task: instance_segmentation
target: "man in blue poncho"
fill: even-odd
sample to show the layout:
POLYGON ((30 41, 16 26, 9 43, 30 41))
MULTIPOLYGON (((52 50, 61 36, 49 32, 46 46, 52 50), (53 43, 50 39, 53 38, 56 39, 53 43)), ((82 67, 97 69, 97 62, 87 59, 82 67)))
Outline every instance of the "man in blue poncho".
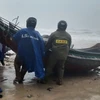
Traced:
POLYGON ((36 18, 32 17, 31 17, 27 19, 26 24, 27 28, 22 29, 16 33, 13 37, 13 39, 17 45, 18 49, 17 51, 17 55, 15 59, 15 65, 16 77, 14 81, 15 82, 19 82, 20 84, 23 80, 24 76, 27 71, 30 72, 35 72, 35 76, 41 80, 43 79, 45 75, 44 71, 43 58, 45 53, 44 49, 45 51, 44 46, 44 42, 41 36, 38 31, 35 30, 35 29, 37 22, 36 18), (22 69, 19 68, 21 68, 20 66, 22 65, 22 69))

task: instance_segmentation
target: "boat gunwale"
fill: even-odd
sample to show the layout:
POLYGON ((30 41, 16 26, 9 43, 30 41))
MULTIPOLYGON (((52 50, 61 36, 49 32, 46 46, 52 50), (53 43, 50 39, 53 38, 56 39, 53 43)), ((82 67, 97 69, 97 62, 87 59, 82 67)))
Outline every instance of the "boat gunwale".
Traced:
POLYGON ((100 58, 92 57, 85 57, 74 55, 68 55, 68 59, 70 56, 70 58, 79 59, 83 60, 84 59, 88 60, 92 60, 95 61, 93 60, 98 61, 99 60, 100 62, 100 58))

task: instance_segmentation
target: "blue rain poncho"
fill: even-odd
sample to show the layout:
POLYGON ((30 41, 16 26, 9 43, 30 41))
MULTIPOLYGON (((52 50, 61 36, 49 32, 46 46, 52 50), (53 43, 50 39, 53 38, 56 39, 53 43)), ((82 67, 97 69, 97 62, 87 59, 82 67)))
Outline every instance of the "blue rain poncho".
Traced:
POLYGON ((45 51, 44 46, 44 42, 42 38, 39 33, 39 32, 36 31, 32 28, 26 28, 24 29, 23 29, 19 31, 13 36, 13 40, 17 43, 18 47, 18 52, 17 54, 21 60, 24 64, 28 72, 35 72, 35 76, 41 79, 42 78, 44 77, 44 71, 43 58, 45 53, 44 49, 45 51))

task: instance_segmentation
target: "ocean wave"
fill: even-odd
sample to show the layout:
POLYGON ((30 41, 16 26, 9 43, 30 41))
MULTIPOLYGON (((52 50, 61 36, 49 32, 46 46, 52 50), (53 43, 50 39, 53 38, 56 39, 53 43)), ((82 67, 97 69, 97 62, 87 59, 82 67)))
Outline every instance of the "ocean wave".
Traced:
MULTIPOLYGON (((79 30, 71 29, 66 31, 68 31, 68 34, 69 32, 72 38, 72 44, 74 44, 74 48, 81 48, 90 47, 96 44, 96 43, 100 43, 100 31, 99 30, 95 30, 83 29, 79 30)), ((55 29, 38 29, 38 31, 39 31, 41 35, 50 35, 51 33, 55 31, 55 29)))
MULTIPOLYGON (((91 34, 95 36, 95 35, 99 35, 100 37, 100 30, 94 30, 90 29, 92 30, 88 29, 78 29, 80 30, 76 29, 70 29, 66 30, 66 31, 73 35, 75 34, 76 35, 80 35, 78 34, 82 35, 87 34, 87 35, 91 34)), ((38 28, 39 32, 43 35, 49 34, 47 35, 49 35, 57 29, 48 29, 38 28)))

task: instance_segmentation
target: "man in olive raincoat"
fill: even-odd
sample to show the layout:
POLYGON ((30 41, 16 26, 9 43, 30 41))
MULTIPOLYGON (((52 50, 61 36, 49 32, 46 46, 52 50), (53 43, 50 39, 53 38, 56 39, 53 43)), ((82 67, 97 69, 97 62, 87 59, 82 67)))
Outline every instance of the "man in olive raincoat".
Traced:
POLYGON ((58 29, 50 35, 49 39, 46 45, 46 54, 47 56, 48 52, 50 53, 48 61, 46 67, 46 78, 48 78, 48 77, 51 73, 54 68, 55 68, 57 73, 56 82, 58 85, 61 85, 63 81, 61 80, 63 80, 64 68, 65 60, 66 62, 69 51, 71 43, 71 38, 70 33, 69 35, 66 31, 67 25, 66 21, 62 20, 58 23, 58 29))

